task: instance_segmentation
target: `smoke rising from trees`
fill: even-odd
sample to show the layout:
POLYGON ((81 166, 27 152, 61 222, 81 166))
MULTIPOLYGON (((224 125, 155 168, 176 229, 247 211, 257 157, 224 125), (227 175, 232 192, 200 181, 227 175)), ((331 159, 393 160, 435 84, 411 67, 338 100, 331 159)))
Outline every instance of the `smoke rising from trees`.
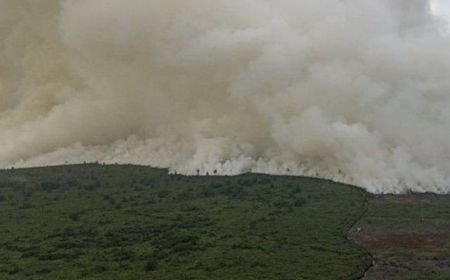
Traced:
POLYGON ((325 0, 321 1, 257 0, 127 0, 24 0, 18 1, 0 0, 0 166, 29 166, 89 161, 149 164, 188 174, 206 173, 233 174, 250 171, 281 174, 318 176, 361 186, 372 192, 430 191, 444 193, 450 191, 450 40, 442 31, 446 24, 431 15, 428 2, 420 0, 325 0))

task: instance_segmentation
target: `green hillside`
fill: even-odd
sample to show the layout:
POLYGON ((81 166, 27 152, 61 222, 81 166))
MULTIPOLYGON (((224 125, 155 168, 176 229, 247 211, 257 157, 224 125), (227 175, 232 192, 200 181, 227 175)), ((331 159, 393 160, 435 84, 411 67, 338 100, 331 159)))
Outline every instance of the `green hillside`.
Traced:
POLYGON ((190 177, 166 174, 168 170, 134 166, 87 164, 83 165, 0 171, 0 279, 241 279, 331 279, 358 279, 370 265, 371 259, 365 251, 354 246, 347 238, 347 232, 365 211, 370 196, 358 188, 317 179, 258 175, 190 177))

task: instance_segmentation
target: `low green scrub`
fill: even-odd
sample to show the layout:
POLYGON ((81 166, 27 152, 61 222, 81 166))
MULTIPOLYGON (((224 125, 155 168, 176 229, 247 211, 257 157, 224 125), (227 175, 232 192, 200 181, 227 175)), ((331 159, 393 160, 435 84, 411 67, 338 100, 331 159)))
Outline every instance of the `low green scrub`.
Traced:
POLYGON ((190 177, 166 174, 168 170, 134 166, 86 164, 82 165, 0 171, 0 279, 222 279, 314 279, 357 279, 371 262, 370 258, 348 241, 346 235, 349 227, 361 216, 369 196, 360 189, 319 179, 271 176, 250 174, 230 177, 222 176, 190 177))

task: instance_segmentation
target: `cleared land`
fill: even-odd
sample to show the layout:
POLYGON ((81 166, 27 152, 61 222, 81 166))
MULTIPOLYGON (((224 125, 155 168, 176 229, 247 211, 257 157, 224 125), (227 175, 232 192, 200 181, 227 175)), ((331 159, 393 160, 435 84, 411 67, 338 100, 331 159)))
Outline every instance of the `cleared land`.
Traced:
MULTIPOLYGON (((379 232, 387 235, 387 240, 405 240, 403 231, 393 232, 385 230, 398 226, 398 220, 404 219, 404 226, 411 224, 410 218, 420 212, 420 222, 433 222, 433 229, 423 223, 424 229, 444 235, 430 242, 442 251, 441 260, 448 261, 448 241, 445 236, 448 231, 449 199, 444 196, 436 196, 436 200, 442 200, 442 207, 432 201, 419 212, 411 210, 411 205, 386 196, 374 197, 355 187, 318 179, 259 175, 187 177, 167 174, 167 170, 135 166, 86 164, 82 165, 0 171, 0 279, 314 279, 360 279, 368 269, 373 270, 371 253, 378 260, 394 248, 392 244, 380 245, 372 237, 379 232)), ((428 276, 419 271, 416 276, 428 276)), ((442 278, 416 278, 421 279, 446 279, 442 278)), ((396 257, 402 249, 393 253, 396 257)), ((410 247, 415 252, 419 247, 410 247)))
POLYGON ((405 195, 392 195, 376 196, 369 202, 367 214, 351 229, 350 237, 358 244, 371 252, 375 260, 373 267, 366 274, 363 280, 386 279, 450 279, 450 197, 431 194, 409 194, 405 195))

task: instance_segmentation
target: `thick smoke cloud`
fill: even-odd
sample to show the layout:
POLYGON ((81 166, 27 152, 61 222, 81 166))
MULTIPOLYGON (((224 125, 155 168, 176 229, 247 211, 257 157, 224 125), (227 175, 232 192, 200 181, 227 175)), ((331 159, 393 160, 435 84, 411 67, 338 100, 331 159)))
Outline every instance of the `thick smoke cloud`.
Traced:
POLYGON ((94 0, 0 1, 0 166, 25 166, 90 161, 149 164, 188 174, 217 171, 221 174, 234 174, 249 171, 270 173, 318 176, 359 185, 373 192, 428 191, 446 193, 450 190, 450 38, 443 35, 444 24, 430 14, 426 0, 324 0, 320 1, 260 0, 94 0))

